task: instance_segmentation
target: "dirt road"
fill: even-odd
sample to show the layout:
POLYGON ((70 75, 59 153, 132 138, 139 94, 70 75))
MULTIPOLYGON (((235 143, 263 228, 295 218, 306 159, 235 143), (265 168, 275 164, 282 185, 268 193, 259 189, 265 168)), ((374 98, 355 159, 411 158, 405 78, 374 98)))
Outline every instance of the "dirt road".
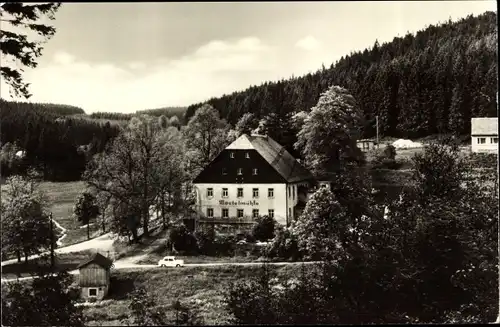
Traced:
MULTIPOLYGON (((58 248, 54 251, 57 253, 64 253, 79 252, 87 250, 98 250, 101 252, 112 251, 114 242, 109 233, 93 239, 79 243, 63 247, 58 248)), ((12 259, 10 260, 2 261, 1 266, 12 264, 17 262, 17 259, 12 259)), ((35 259, 41 256, 39 255, 33 255, 28 257, 28 260, 35 259)), ((41 254, 49 254, 49 252, 41 254)))

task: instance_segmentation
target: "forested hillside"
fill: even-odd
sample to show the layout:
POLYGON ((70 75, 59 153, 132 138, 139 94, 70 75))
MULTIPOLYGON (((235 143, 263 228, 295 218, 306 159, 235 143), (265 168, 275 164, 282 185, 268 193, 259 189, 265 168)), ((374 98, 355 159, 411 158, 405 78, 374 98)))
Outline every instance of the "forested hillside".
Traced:
POLYGON ((96 112, 89 115, 90 118, 98 119, 121 120, 128 120, 132 117, 136 115, 143 114, 154 116, 164 116, 168 118, 175 116, 182 122, 186 111, 186 107, 164 107, 164 108, 137 110, 135 114, 133 113, 106 112, 96 112))
POLYGON ((167 117, 167 118, 171 118, 173 116, 177 116, 180 121, 182 121, 187 108, 185 107, 163 107, 165 108, 152 109, 140 110, 136 111, 136 114, 146 114, 154 116, 159 116, 163 115, 167 117))
POLYGON ((50 114, 57 116, 67 116, 81 114, 85 114, 85 111, 81 108, 75 106, 62 104, 44 103, 13 102, 10 102, 0 98, 0 109, 5 110, 8 108, 15 111, 18 110, 27 110, 50 114))
MULTIPOLYGON (((497 43, 496 12, 487 12, 478 16, 469 16, 456 22, 449 21, 438 26, 432 25, 417 33, 394 38, 392 42, 380 44, 376 41, 372 48, 345 56, 328 68, 323 67, 315 73, 296 78, 274 82, 267 82, 259 86, 253 86, 243 91, 206 101, 219 111, 221 116, 234 125, 244 113, 253 112, 259 119, 271 113, 286 118, 288 113, 311 109, 316 103, 321 93, 331 85, 339 85, 348 89, 358 101, 367 122, 363 135, 370 138, 375 134, 374 117, 379 114, 381 134, 388 136, 414 138, 440 133, 468 134, 470 130, 470 118, 480 116, 496 116, 497 64, 497 43)), ((186 121, 201 104, 197 103, 187 107, 186 121)), ((277 128, 287 129, 287 125, 278 125, 277 128)))
POLYGON ((3 178, 12 173, 22 173, 27 167, 37 167, 44 173, 44 179, 51 180, 78 180, 85 167, 86 159, 93 154, 102 151, 109 140, 117 135, 119 131, 118 126, 82 118, 80 114, 84 113, 82 109, 69 106, 49 104, 37 104, 21 102, 11 102, 0 99, 0 136, 2 149, 1 154, 1 169, 3 178), (21 150, 26 151, 26 156, 21 158, 14 155, 21 150), (72 114, 76 114, 73 118, 72 114))

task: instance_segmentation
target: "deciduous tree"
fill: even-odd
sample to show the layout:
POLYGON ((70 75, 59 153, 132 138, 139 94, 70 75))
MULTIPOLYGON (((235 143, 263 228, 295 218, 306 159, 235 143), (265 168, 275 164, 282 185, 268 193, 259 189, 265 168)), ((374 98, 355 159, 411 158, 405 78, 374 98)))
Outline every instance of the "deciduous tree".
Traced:
POLYGON ((96 202, 96 197, 92 194, 88 192, 83 192, 78 198, 74 208, 74 213, 78 221, 82 224, 87 226, 87 236, 90 240, 90 222, 92 219, 96 219, 99 214, 99 208, 96 202))
POLYGON ((190 159, 194 175, 198 172, 214 159, 227 145, 226 135, 229 130, 229 126, 224 120, 219 118, 219 114, 211 105, 203 105, 198 109, 194 115, 189 121, 184 131, 187 147, 191 154, 190 159))

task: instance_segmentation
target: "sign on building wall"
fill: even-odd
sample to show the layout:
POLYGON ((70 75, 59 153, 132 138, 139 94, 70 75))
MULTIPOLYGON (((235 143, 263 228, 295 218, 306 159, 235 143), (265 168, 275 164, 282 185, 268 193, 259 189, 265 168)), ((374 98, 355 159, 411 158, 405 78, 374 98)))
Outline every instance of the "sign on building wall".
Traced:
POLYGON ((237 206, 247 205, 252 206, 258 206, 259 204, 258 202, 254 200, 250 201, 230 201, 220 200, 219 203, 219 205, 228 206, 232 206, 230 205, 237 206))

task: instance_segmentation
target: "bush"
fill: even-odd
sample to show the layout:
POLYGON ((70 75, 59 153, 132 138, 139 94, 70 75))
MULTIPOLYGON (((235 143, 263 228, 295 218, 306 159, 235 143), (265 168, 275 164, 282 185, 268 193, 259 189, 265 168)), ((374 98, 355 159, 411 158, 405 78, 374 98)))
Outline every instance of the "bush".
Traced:
POLYGON ((245 233, 245 238, 246 242, 253 243, 255 243, 256 242, 256 238, 250 233, 245 233))
POLYGON ((377 169, 383 168, 384 169, 397 169, 401 167, 403 163, 396 161, 395 156, 396 158, 396 150, 394 146, 389 143, 385 148, 381 149, 374 149, 371 154, 372 158, 372 168, 377 169))
POLYGON ((473 168, 495 168, 497 164, 497 155, 492 153, 471 153, 469 157, 470 164, 471 164, 473 168))
POLYGON ((214 255, 215 253, 215 231, 213 228, 209 228, 209 229, 197 231, 195 233, 195 237, 197 241, 198 251, 200 254, 207 255, 214 255))
POLYGON ((169 244, 173 246, 176 251, 187 253, 196 253, 198 249, 197 244, 197 240, 187 229, 185 225, 178 225, 180 226, 175 226, 171 229, 169 237, 169 244))
POLYGON ((280 228, 276 230, 276 235, 270 244, 266 247, 264 251, 265 255, 269 258, 278 258, 286 260, 290 259, 296 261, 302 258, 302 256, 299 250, 296 236, 293 233, 291 228, 280 228))
POLYGON ((219 236, 215 238, 214 245, 214 252, 216 255, 225 256, 233 256, 235 252, 235 248, 236 246, 237 240, 235 236, 230 235, 224 236, 226 235, 222 236, 219 236))
POLYGON ((257 217, 257 224, 253 226, 252 232, 252 236, 257 240, 262 241, 266 241, 273 238, 274 236, 274 232, 276 224, 276 221, 272 218, 268 216, 257 217))

